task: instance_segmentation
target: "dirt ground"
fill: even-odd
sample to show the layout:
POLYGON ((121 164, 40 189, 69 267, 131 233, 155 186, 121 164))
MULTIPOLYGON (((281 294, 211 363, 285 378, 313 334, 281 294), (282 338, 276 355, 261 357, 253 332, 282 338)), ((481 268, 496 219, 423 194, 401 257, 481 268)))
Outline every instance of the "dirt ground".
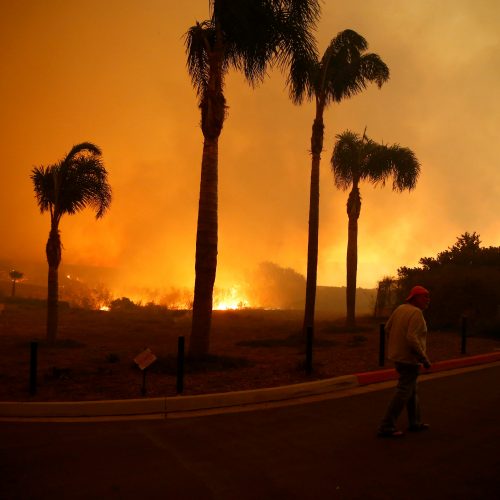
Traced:
MULTIPOLYGON (((172 396, 176 394, 176 365, 178 337, 185 336, 187 352, 191 320, 189 312, 165 311, 106 312, 66 308, 60 311, 58 342, 53 348, 44 343, 46 313, 43 308, 8 304, 0 315, 0 401, 60 401, 141 398, 143 374, 133 359, 147 347, 158 357, 147 372, 146 387, 148 397, 172 396), (37 394, 29 395, 30 343, 38 341, 37 394)), ((379 369, 379 321, 369 317, 359 320, 357 331, 346 331, 341 320, 318 314, 315 331, 312 375, 307 375, 304 368, 305 353, 300 340, 302 311, 286 311, 240 310, 240 311, 214 311, 211 340, 211 358, 200 367, 186 360, 183 394, 199 394, 278 386, 379 369)), ((428 352, 432 362, 461 357, 461 340, 459 331, 430 331, 428 338, 428 352)), ((500 340, 468 336, 466 356, 490 352, 500 348, 500 340)))

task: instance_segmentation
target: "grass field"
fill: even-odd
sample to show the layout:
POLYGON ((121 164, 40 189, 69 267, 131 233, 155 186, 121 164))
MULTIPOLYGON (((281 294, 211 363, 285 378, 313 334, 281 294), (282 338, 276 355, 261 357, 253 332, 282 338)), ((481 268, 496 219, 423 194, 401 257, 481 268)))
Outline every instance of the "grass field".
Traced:
MULTIPOLYGON (((158 357, 148 372, 146 380, 147 396, 152 397, 176 395, 176 361, 178 338, 184 336, 188 345, 191 320, 189 311, 143 310, 128 312, 103 312, 63 307, 60 311, 59 337, 56 346, 50 347, 44 344, 46 312, 38 303, 6 304, 0 315, 0 401, 60 401, 134 398, 141 397, 142 375, 133 359, 147 347, 158 357), (35 396, 28 395, 30 344, 33 340, 38 342, 38 390, 35 396)), ((184 387, 184 394, 197 394, 282 385, 378 369, 379 351, 379 320, 361 318, 356 331, 346 332, 341 319, 322 315, 317 317, 314 348, 314 370, 310 376, 304 370, 305 354, 300 339, 302 312, 274 310, 214 311, 211 341, 211 357, 205 364, 195 366, 187 360, 184 387)), ((428 350, 431 360, 436 361, 460 357, 460 332, 430 331, 428 339, 428 350)), ((489 338, 469 337, 467 344, 467 355, 490 352, 500 347, 500 341, 489 338)))

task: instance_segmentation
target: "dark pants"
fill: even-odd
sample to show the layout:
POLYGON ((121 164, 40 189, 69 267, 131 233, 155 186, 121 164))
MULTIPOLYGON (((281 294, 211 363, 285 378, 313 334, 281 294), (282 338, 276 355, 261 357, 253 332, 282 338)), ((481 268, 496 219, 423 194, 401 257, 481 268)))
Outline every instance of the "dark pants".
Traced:
POLYGON ((420 416, 420 410, 417 391, 417 379, 419 372, 419 365, 415 365, 406 363, 400 363, 396 362, 395 367, 399 375, 398 385, 395 393, 389 405, 385 416, 380 425, 380 431, 393 431, 396 427, 396 421, 406 406, 407 409, 409 426, 417 426, 421 423, 420 416))

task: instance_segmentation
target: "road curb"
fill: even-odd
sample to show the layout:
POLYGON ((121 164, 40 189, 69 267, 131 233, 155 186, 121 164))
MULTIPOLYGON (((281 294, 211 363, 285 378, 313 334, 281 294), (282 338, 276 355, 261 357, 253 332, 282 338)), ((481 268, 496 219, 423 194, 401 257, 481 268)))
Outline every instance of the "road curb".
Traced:
MULTIPOLYGON (((434 373, 459 368, 463 368, 476 365, 500 361, 500 352, 494 352, 485 354, 470 356, 437 362, 432 365, 431 369, 423 371, 425 373, 434 373)), ((387 381, 397 379, 398 375, 395 368, 366 372, 356 374, 359 385, 366 385, 374 383, 378 383, 387 381)))
POLYGON ((348 375, 334 378, 270 388, 200 395, 120 400, 60 402, 0 402, 0 418, 65 418, 119 416, 154 415, 194 411, 290 400, 357 387, 358 383, 356 375, 348 375))
MULTIPOLYGON (((326 379, 278 387, 250 390, 189 396, 119 400, 60 402, 0 402, 0 419, 65 418, 110 417, 149 415, 165 416, 169 414, 250 405, 299 399, 396 379, 398 375, 394 369, 383 369, 326 379)), ((432 373, 500 361, 500 352, 484 354, 437 362, 425 373, 432 373)))

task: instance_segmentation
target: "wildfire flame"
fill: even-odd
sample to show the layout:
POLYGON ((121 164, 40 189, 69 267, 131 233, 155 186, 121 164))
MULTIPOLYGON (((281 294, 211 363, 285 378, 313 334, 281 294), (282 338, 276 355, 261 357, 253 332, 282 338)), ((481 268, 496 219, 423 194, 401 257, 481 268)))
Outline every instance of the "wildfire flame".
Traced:
MULTIPOLYGON (((111 295, 115 297, 125 296, 137 305, 154 304, 164 305, 169 309, 173 310, 180 309, 188 309, 192 308, 192 295, 184 293, 172 293, 167 296, 163 296, 159 295, 155 297, 139 293, 126 293, 122 294, 115 292, 111 295)), ((234 285, 229 288, 218 289, 214 289, 213 302, 213 310, 223 311, 228 310, 235 310, 249 308, 251 305, 245 293, 242 293, 240 285, 234 285)), ((99 311, 110 311, 109 302, 100 303, 99 311)))
POLYGON ((213 305, 213 310, 234 310, 246 308, 250 307, 250 303, 246 297, 241 291, 239 286, 235 285, 228 289, 222 290, 217 291, 214 296, 213 305))

